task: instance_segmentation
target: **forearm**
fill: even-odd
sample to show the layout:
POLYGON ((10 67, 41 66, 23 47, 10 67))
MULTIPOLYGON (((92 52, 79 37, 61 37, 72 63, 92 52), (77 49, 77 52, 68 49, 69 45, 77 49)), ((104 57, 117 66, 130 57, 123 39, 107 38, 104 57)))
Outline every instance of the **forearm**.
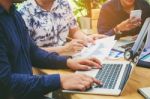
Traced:
POLYGON ((74 39, 78 39, 85 40, 86 37, 87 39, 87 35, 82 32, 79 28, 74 28, 76 29, 70 29, 70 35, 69 36, 74 39))
POLYGON ((55 52, 61 55, 65 55, 63 54, 67 52, 67 49, 66 51, 65 46, 59 46, 57 47, 46 47, 48 48, 41 47, 41 49, 42 49, 49 52, 55 52))
POLYGON ((86 33, 85 35, 81 30, 79 30, 75 32, 73 36, 73 38, 78 39, 85 40, 87 37, 86 33))
POLYGON ((44 75, 40 76, 40 75, 35 76, 37 75, 31 76, 33 75, 17 74, 13 74, 12 73, 10 82, 10 86, 11 94, 12 92, 13 96, 18 97, 28 97, 42 95, 46 94, 50 92, 61 88, 60 80, 60 76, 58 74, 54 75, 44 75))
POLYGON ((50 69, 51 67, 51 69, 66 68, 66 63, 68 58, 64 56, 60 56, 58 53, 54 52, 48 52, 42 49, 38 48, 36 44, 33 42, 32 43, 32 39, 31 38, 30 52, 30 56, 32 64, 32 66, 35 66, 39 68, 46 68, 50 69))
POLYGON ((68 58, 64 56, 60 56, 58 53, 54 52, 47 52, 41 49, 38 50, 38 51, 34 53, 34 56, 33 53, 31 57, 32 61, 32 65, 39 68, 55 69, 60 69, 67 68, 66 65, 67 59, 68 58))

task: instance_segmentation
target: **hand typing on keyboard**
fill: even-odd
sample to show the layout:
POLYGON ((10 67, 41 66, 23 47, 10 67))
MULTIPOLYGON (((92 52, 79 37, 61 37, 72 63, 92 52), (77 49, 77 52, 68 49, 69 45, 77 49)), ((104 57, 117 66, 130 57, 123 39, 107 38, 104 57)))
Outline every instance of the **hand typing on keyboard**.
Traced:
POLYGON ((101 82, 98 80, 89 76, 81 74, 74 74, 70 75, 62 75, 60 76, 61 80, 61 85, 62 89, 69 90, 74 90, 85 91, 91 88, 93 87, 91 87, 95 82, 95 84, 100 85, 101 85, 101 82))
POLYGON ((119 74, 123 65, 121 64, 103 64, 103 69, 100 69, 96 76, 96 79, 100 80, 101 82, 102 80, 103 86, 95 86, 95 88, 102 88, 100 87, 110 89, 114 89, 116 82, 119 76, 119 74))
POLYGON ((96 58, 87 58, 83 59, 68 59, 67 61, 67 65, 70 69, 75 70, 91 70, 93 68, 103 68, 101 66, 101 62, 96 58))

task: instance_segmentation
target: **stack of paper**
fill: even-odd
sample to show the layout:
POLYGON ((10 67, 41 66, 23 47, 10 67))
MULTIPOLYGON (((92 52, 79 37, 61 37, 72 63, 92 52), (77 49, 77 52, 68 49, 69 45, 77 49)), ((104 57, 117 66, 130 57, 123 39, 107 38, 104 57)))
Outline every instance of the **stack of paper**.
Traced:
POLYGON ((114 45, 115 45, 116 41, 114 40, 115 38, 115 36, 110 36, 112 37, 109 37, 101 39, 95 41, 95 45, 91 44, 89 44, 89 46, 84 48, 82 51, 74 55, 73 57, 77 58, 81 58, 94 57, 101 59, 101 60, 109 56, 109 54, 114 45))

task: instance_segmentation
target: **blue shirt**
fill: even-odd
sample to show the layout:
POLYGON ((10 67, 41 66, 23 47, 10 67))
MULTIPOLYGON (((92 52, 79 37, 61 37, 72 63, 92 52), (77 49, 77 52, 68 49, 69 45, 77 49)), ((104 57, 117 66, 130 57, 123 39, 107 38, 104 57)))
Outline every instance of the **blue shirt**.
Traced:
POLYGON ((78 27, 78 25, 74 15, 71 7, 68 0, 54 0, 53 4, 50 10, 51 11, 48 11, 44 9, 37 4, 36 0, 28 0, 21 4, 21 5, 19 8, 19 12, 21 13, 24 20, 29 31, 30 31, 30 35, 38 46, 41 47, 52 47, 61 46, 65 44, 67 40, 66 39, 69 34, 70 29, 73 29, 78 27))
MULTIPOLYGON (((98 32, 101 34, 110 35, 114 35, 115 33, 114 28, 119 24, 125 20, 129 18, 130 14, 129 14, 126 12, 124 10, 120 2, 120 0, 110 0, 108 1, 102 6, 99 17, 98 24, 98 32)), ((124 34, 119 36, 121 36, 134 35, 139 33, 144 22, 147 17, 150 17, 150 5, 144 0, 135 0, 135 10, 140 9, 142 10, 142 24, 141 26, 129 31, 125 32, 122 33, 124 34)))
POLYGON ((25 24, 20 14, 16 11, 14 6, 12 6, 10 10, 10 13, 7 13, 1 6, 0 9, 0 99, 5 99, 4 96, 9 96, 8 91, 13 97, 21 99, 26 97, 36 99, 33 97, 39 97, 51 91, 56 90, 60 88, 60 77, 58 74, 54 75, 33 75, 32 72, 32 66, 35 66, 39 68, 50 68, 54 69, 58 68, 62 68, 66 66, 67 57, 62 57, 60 56, 56 53, 49 53, 45 51, 38 48, 31 39, 28 34, 28 32, 25 24))

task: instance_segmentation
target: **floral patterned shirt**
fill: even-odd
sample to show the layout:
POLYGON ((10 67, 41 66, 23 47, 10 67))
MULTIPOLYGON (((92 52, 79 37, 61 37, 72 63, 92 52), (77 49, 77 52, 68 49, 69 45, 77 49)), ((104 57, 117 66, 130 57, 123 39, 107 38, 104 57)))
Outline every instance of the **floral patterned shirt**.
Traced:
POLYGON ((65 0, 54 0, 54 2, 50 11, 47 11, 43 9, 37 4, 35 0, 26 0, 21 6, 19 10, 22 15, 22 16, 24 19, 30 34, 33 39, 39 47, 52 47, 64 45, 66 43, 66 39, 69 33, 69 31, 70 29, 78 27, 77 22, 73 14, 71 7, 69 3, 69 1, 65 0))

